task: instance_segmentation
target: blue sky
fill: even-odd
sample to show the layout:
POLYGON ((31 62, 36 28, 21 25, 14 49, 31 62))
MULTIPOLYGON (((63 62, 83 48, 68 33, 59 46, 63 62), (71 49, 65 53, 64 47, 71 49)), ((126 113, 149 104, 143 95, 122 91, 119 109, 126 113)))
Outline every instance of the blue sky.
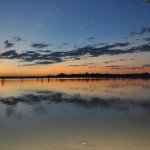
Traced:
POLYGON ((150 26, 150 0, 0 0, 0 48, 1 52, 5 52, 11 50, 15 50, 19 53, 27 51, 37 51, 37 48, 41 50, 49 50, 53 52, 58 51, 65 52, 74 50, 99 43, 105 43, 109 44, 120 43, 124 43, 128 42, 133 44, 128 47, 140 45, 146 42, 142 39, 149 37, 150 32, 145 31, 144 34, 137 34, 131 35, 130 32, 138 33, 144 28, 148 29, 150 26), (31 46, 33 44, 46 44, 47 46, 40 48, 31 46), (6 44, 10 43, 14 45, 9 45, 6 49, 6 44), (21 38, 17 41, 14 37, 21 38))

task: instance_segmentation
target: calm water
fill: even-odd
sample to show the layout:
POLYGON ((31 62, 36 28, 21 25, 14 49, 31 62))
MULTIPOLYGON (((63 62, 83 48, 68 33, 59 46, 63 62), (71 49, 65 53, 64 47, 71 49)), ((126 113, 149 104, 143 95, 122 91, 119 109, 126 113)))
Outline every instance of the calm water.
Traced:
POLYGON ((7 80, 0 85, 0 150, 149 150, 150 148, 150 80, 92 80, 63 80, 53 79, 48 81, 49 80, 26 80, 22 81, 18 80, 7 80))

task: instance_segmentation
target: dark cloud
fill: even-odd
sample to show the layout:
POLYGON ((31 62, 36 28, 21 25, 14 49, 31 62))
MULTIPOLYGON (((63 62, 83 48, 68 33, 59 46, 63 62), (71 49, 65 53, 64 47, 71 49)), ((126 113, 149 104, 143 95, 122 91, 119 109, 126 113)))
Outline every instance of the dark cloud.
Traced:
POLYGON ((129 69, 132 70, 140 69, 144 69, 144 67, 128 67, 124 65, 123 66, 119 65, 113 65, 109 66, 105 66, 105 68, 109 68, 115 70, 129 69))
POLYGON ((14 44, 9 42, 7 39, 4 43, 5 44, 5 48, 10 48, 14 46, 14 44))
POLYGON ((108 43, 97 43, 92 45, 95 47, 99 46, 103 46, 107 44, 108 43))
POLYGON ((147 67, 150 68, 150 64, 144 64, 143 67, 147 67))
POLYGON ((39 43, 33 43, 31 46, 31 47, 36 48, 44 48, 49 46, 51 44, 39 43))
POLYGON ((121 59, 117 60, 107 61, 103 62, 106 63, 106 64, 116 62, 127 61, 126 59, 121 59))
POLYGON ((34 62, 30 64, 26 64, 20 65, 20 67, 25 66, 30 66, 41 65, 45 65, 57 63, 59 63, 65 61, 60 58, 52 58, 48 61, 42 61, 44 60, 40 61, 34 62))
POLYGON ((86 39, 88 40, 92 40, 96 37, 90 37, 88 38, 86 39))
POLYGON ((59 62, 63 62, 63 60, 61 59, 56 59, 52 61, 45 61, 37 62, 34 64, 44 65, 48 64, 52 64, 56 63, 57 60, 57 64, 59 62))
POLYGON ((71 67, 80 67, 78 66, 83 67, 85 66, 86 68, 86 66, 93 67, 94 67, 99 64, 95 63, 83 63, 85 64, 75 65, 68 65, 71 67))
POLYGON ((75 44, 74 48, 78 48, 77 44, 76 46, 75 44))
POLYGON ((71 67, 79 67, 79 65, 68 65, 71 67))
POLYGON ((148 4, 150 4, 150 0, 143 0, 143 3, 148 4))
POLYGON ((51 53, 53 51, 49 50, 38 50, 38 52, 47 53, 51 53))
POLYGON ((140 69, 144 69, 144 67, 142 66, 140 67, 130 67, 127 69, 133 70, 140 69))
POLYGON ((35 66, 35 64, 25 64, 21 65, 17 65, 20 67, 26 67, 35 66))
POLYGON ((18 53, 14 50, 11 50, 0 54, 0 59, 17 59, 22 61, 20 62, 34 62, 30 64, 26 64, 22 66, 32 66, 38 64, 51 64, 56 63, 63 62, 63 58, 59 57, 52 56, 51 54, 44 54, 38 53, 34 51, 27 51, 22 53, 18 53))
POLYGON ((139 69, 137 70, 141 69, 144 69, 144 66, 140 66, 132 67, 128 67, 124 65, 112 65, 110 66, 106 66, 103 68, 108 68, 116 70, 119 70, 122 69, 120 70, 125 69, 136 70, 139 69))
POLYGON ((150 28, 148 27, 142 27, 139 32, 132 31, 128 34, 133 35, 143 35, 145 33, 150 33, 150 28))
POLYGON ((26 51, 27 53, 31 53, 32 54, 37 52, 34 51, 26 51))
POLYGON ((123 65, 111 65, 109 66, 105 66, 105 68, 116 69, 121 69, 127 66, 123 65))
POLYGON ((72 60, 80 60, 82 58, 76 57, 70 57, 74 59, 72 60))
POLYGON ((150 41, 150 37, 148 38, 144 38, 144 40, 149 42, 150 41))
POLYGON ((125 43, 116 43, 115 42, 114 47, 120 46, 118 47, 125 47, 131 44, 128 42, 125 43))
POLYGON ((128 61, 125 59, 119 59, 121 60, 117 60, 120 61, 128 61))
MULTIPOLYGON (((119 49, 118 47, 129 45, 131 43, 116 43, 111 45, 108 44, 102 47, 99 47, 99 48, 89 45, 84 47, 78 48, 74 50, 64 52, 60 51, 56 52, 46 51, 45 52, 47 53, 41 53, 45 51, 41 51, 28 51, 20 53, 18 53, 14 50, 12 50, 2 53, 0 53, 0 59, 16 59, 23 62, 33 62, 33 64, 49 64, 58 63, 69 60, 78 60, 82 59, 86 56, 88 55, 88 57, 96 57, 104 55, 114 55, 127 54, 141 52, 150 52, 150 45, 147 44, 136 47, 134 47, 124 50, 119 49), (117 49, 112 49, 110 48, 114 48, 117 47, 117 49)), ((127 61, 124 59, 120 59, 118 60, 112 60, 114 61, 112 62, 121 61, 127 61)), ((109 62, 104 62, 107 63, 111 63, 112 61, 107 61, 109 62)), ((117 69, 117 66, 116 67, 117 69)))
POLYGON ((11 50, 0 54, 0 58, 12 59, 16 59, 18 55, 15 50, 11 50))
POLYGON ((65 46, 71 44, 69 43, 63 43, 62 46, 65 46))
MULTIPOLYGON (((110 45, 108 44, 100 48, 101 49, 109 50, 119 47, 125 47, 131 44, 131 43, 126 42, 124 43, 115 43, 110 45)), ((121 51, 123 52, 122 49, 121 51)), ((116 50, 117 52, 117 49, 116 50)))
POLYGON ((22 41, 24 40, 20 37, 14 37, 13 39, 17 42, 22 41))

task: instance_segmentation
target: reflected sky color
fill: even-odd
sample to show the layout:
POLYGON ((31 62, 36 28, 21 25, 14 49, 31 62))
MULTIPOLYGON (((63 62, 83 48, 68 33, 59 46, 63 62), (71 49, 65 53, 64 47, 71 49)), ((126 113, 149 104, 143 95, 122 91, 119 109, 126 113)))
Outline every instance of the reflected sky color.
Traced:
POLYGON ((40 79, 36 80, 7 80, 3 81, 3 84, 1 84, 0 93, 1 98, 8 97, 18 97, 23 95, 27 93, 31 93, 34 91, 38 92, 39 91, 55 92, 68 94, 69 95, 79 95, 84 98, 89 99, 93 97, 98 97, 103 99, 109 99, 114 98, 124 100, 128 99, 131 100, 135 100, 135 99, 140 101, 143 100, 149 100, 150 94, 149 92, 150 88, 150 80, 133 80, 129 79, 125 80, 121 79, 120 80, 102 79, 84 79, 86 80, 78 79, 67 79, 69 80, 63 79, 40 79))
POLYGON ((1 0, 0 3, 0 62, 0 75, 37 75, 57 74, 62 72, 67 73, 81 73, 90 72, 107 73, 135 73, 150 72, 150 63, 149 59, 150 55, 150 7, 149 0, 128 0, 124 1, 112 0, 108 1, 102 0, 21 0, 1 0))
POLYGON ((149 145, 150 134, 149 136, 150 128, 150 119, 149 115, 150 111, 150 80, 101 80, 58 80, 51 80, 45 80, 41 81, 31 80, 24 80, 23 82, 19 80, 6 80, 4 84, 0 86, 0 149, 23 150, 48 150, 46 149, 55 150, 85 150, 97 150, 101 149, 110 150, 136 150, 149 150, 150 144, 149 145))

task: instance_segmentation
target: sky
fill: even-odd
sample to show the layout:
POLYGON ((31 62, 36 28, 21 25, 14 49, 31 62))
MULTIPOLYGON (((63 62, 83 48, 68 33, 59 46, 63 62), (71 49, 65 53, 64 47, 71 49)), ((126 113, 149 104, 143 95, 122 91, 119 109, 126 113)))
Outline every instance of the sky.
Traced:
POLYGON ((44 75, 64 73, 68 74, 73 73, 137 73, 150 72, 150 0, 0 0, 0 76, 15 75, 44 75))

